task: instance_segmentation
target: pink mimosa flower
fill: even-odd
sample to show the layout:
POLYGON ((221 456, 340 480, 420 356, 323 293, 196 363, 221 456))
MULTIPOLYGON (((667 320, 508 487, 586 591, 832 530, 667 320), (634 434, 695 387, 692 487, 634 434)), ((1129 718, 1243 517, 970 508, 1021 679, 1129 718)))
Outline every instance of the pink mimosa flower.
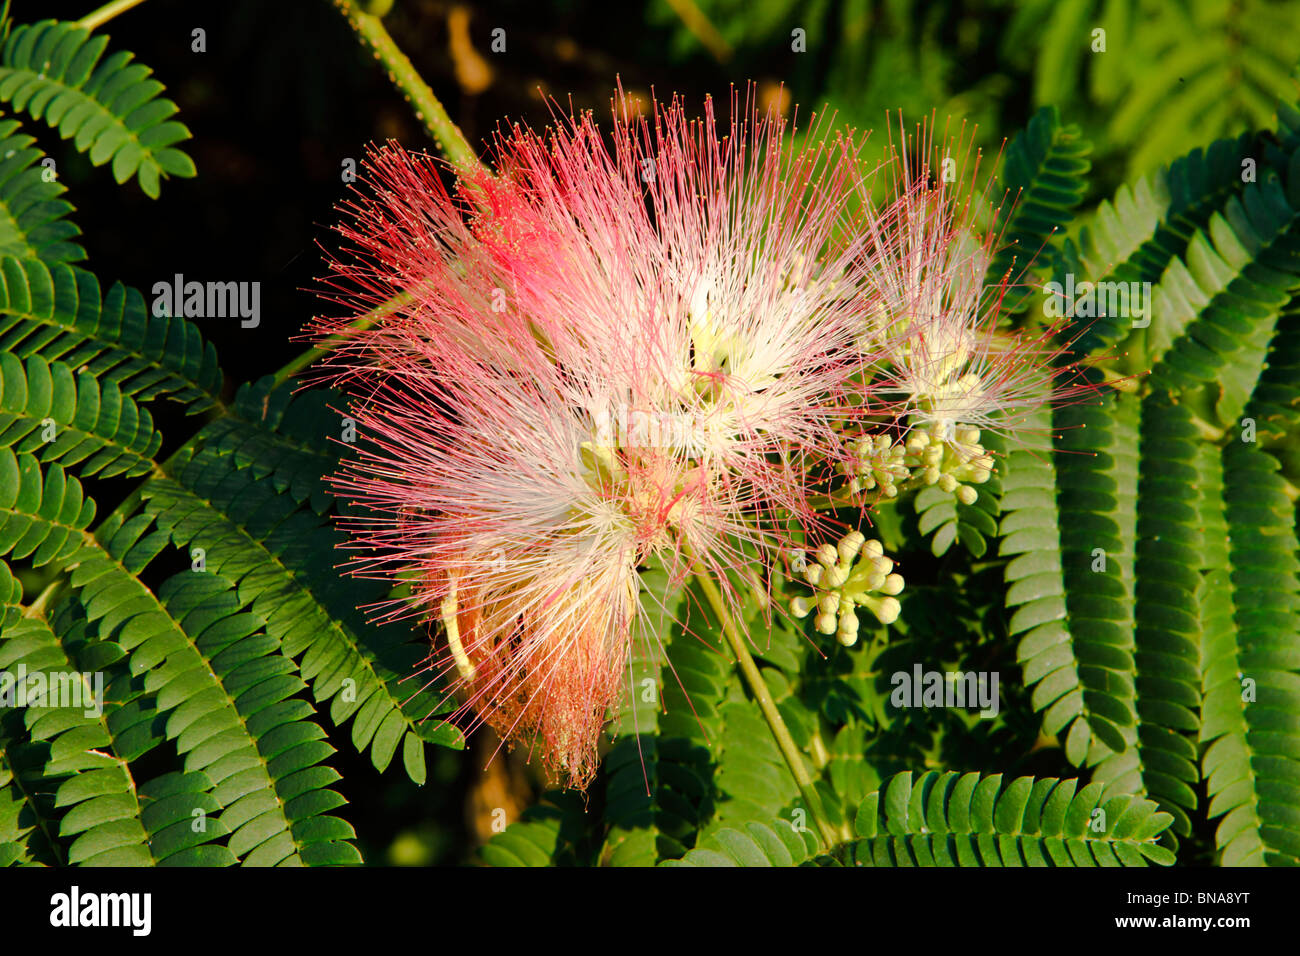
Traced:
POLYGON ((438 666, 455 680, 467 713, 497 729, 509 742, 536 741, 548 766, 572 786, 585 787, 595 771, 600 729, 617 700, 644 603, 637 568, 657 558, 680 580, 701 566, 727 587, 730 574, 779 541, 756 520, 776 508, 812 520, 804 460, 840 457, 841 426, 861 415, 862 241, 847 220, 844 197, 861 185, 852 137, 790 149, 780 118, 738 110, 721 138, 709 103, 702 120, 688 121, 681 103, 654 106, 649 123, 619 94, 610 150, 590 116, 563 119, 545 136, 515 126, 495 142, 496 176, 466 177, 455 199, 443 187, 437 161, 389 146, 368 161, 370 195, 349 206, 351 223, 340 229, 354 254, 332 264, 344 319, 318 323, 318 333, 346 335, 330 359, 331 378, 349 394, 362 443, 334 480, 336 491, 369 512, 351 523, 358 572, 412 584, 411 610, 443 622, 447 641, 438 666), (396 295, 403 298, 373 328, 349 329, 351 319, 396 295))
POLYGON ((1061 401, 1096 391, 1079 377, 1080 368, 1059 360, 1067 350, 1054 339, 1060 327, 1050 325, 1031 332, 1011 332, 1004 328, 1003 298, 1025 275, 1036 250, 1026 250, 1007 275, 985 276, 1003 237, 1003 207, 975 186, 981 156, 962 135, 937 142, 931 127, 922 125, 892 152, 891 177, 894 201, 881 212, 868 202, 864 218, 873 254, 866 259, 878 296, 864 332, 864 342, 887 357, 876 383, 903 405, 913 424, 923 424, 950 442, 958 426, 993 430, 1015 440, 1026 416, 1048 401, 1061 401))

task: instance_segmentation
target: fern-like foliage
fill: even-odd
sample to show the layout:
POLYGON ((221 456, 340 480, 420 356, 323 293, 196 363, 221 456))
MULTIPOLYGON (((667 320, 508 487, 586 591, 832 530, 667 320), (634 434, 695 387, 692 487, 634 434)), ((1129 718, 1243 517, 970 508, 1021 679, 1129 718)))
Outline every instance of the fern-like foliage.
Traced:
POLYGON ((1134 729, 1124 735, 1124 746, 1098 763, 1093 779, 1108 784, 1107 794, 1147 792, 1175 817, 1174 831, 1185 836, 1191 832, 1190 814, 1199 803, 1194 790, 1199 780, 1194 734, 1199 726, 1199 624, 1195 611, 1202 538, 1195 498, 1189 501, 1189 490, 1196 487, 1197 432, 1186 409, 1171 403, 1166 395, 1156 392, 1142 401, 1139 452, 1145 463, 1137 488, 1133 598, 1133 661, 1125 675, 1134 675, 1131 699, 1134 729))
POLYGON ((717 867, 765 867, 798 865, 808 859, 815 850, 816 842, 810 835, 806 837, 789 826, 779 825, 772 827, 751 821, 741 829, 726 828, 718 830, 679 860, 665 861, 664 866, 717 867))
MULTIPOLYGON (((360 610, 390 597, 383 589, 342 578, 335 566, 335 503, 321 479, 336 466, 339 420, 324 393, 294 394, 270 380, 238 389, 228 403, 215 350, 191 321, 152 313, 141 293, 117 282, 104 294, 94 273, 71 263, 84 258, 60 183, 13 119, 0 125, 6 155, 0 166, 0 599, 0 694, 18 694, 16 672, 59 683, 61 695, 9 700, 0 722, 0 863, 122 865, 307 865, 360 863, 353 828, 343 817, 326 720, 384 770, 400 751, 404 772, 423 784, 426 745, 461 746, 459 733, 436 720, 443 694, 398 686, 422 661, 424 635, 402 624, 377 627, 360 610), (164 459, 150 404, 164 397, 207 422, 164 459), (120 504, 99 520, 93 497, 104 478, 137 478, 132 494, 103 484, 120 504), (40 587, 27 595, 11 565, 40 587)), ((134 175, 151 196, 163 175, 193 175, 192 163, 173 145, 188 135, 147 69, 75 25, 50 21, 9 30, 0 61, 0 101, 57 128, 97 164, 111 161, 119 183, 134 175)))
POLYGON ((1018 6, 1001 44, 1008 60, 1032 68, 1035 105, 1056 105, 1092 122, 1088 132, 1112 150, 1126 150, 1131 172, 1144 175, 1184 150, 1186 142, 1205 142, 1269 124, 1278 97, 1289 95, 1288 75, 1300 54, 1300 45, 1290 28, 1297 11, 1295 5, 1252 0, 1233 4, 1214 0, 1157 0, 1139 5, 1091 0, 1033 0, 1018 6))
POLYGON ((157 198, 162 176, 194 177, 194 162, 175 145, 191 136, 183 124, 170 119, 178 110, 174 102, 160 96, 164 86, 151 76, 151 71, 123 50, 104 56, 109 38, 91 35, 87 30, 65 22, 48 20, 12 28, 0 54, 0 101, 55 128, 63 139, 73 139, 78 150, 87 153, 94 166, 112 162, 113 177, 122 184, 134 175, 145 194, 157 198))
POLYGON ((1074 779, 1020 777, 1003 786, 1003 775, 928 771, 914 781, 912 772, 900 772, 862 802, 856 813, 854 838, 829 853, 812 858, 814 841, 789 827, 768 827, 751 823, 744 830, 724 829, 672 865, 699 866, 787 866, 807 862, 826 865, 931 867, 936 866, 1146 866, 1148 861, 1169 865, 1175 857, 1157 840, 1173 819, 1149 800, 1123 795, 1102 802, 1102 786, 1096 783, 1080 788, 1074 779))
POLYGON ((21 125, 15 120, 2 120, 0 124, 0 256, 33 257, 49 262, 74 262, 85 258, 85 250, 73 240, 81 231, 67 217, 73 210, 72 204, 62 197, 66 190, 57 180, 49 161, 34 145, 34 138, 19 131, 21 125))
POLYGON ((91 272, 62 263, 50 265, 38 260, 4 257, 0 264, 0 348, 21 358, 35 355, 92 373, 97 380, 113 382, 122 393, 143 402, 164 394, 198 412, 220 404, 219 394, 222 378, 214 347, 205 341, 195 325, 186 319, 153 315, 140 292, 116 282, 102 298, 98 280, 91 272))
POLYGON ((1092 144, 1083 137, 1078 125, 1063 125, 1055 107, 1047 106, 1034 115, 1027 126, 1007 147, 999 184, 1005 190, 1012 209, 1008 218, 1000 226, 1002 243, 986 270, 986 285, 994 289, 1005 277, 1011 285, 1002 306, 1007 312, 1020 312, 1032 302, 1033 293, 1025 289, 1031 274, 1047 272, 1075 208, 1083 198, 1092 144))
POLYGON ((1173 833, 1190 836, 1202 777, 1209 787, 1209 817, 1225 816, 1217 839, 1224 863, 1280 862, 1294 858, 1294 819, 1283 807, 1295 740, 1287 723, 1272 721, 1253 695, 1258 681, 1289 687, 1300 630, 1294 617, 1295 513, 1277 471, 1289 458, 1295 434, 1295 390, 1281 383, 1295 354, 1291 315, 1300 283, 1295 266, 1296 142, 1284 108, 1279 133, 1216 144, 1102 208, 1079 248, 1067 244, 1062 263, 1090 281, 1158 279, 1145 323, 1125 315, 1105 316, 1076 340, 1092 350, 1122 339, 1129 370, 1155 366, 1136 394, 1113 392, 1099 406, 1058 409, 1053 418, 1055 454, 1049 463, 1042 448, 1012 454, 1007 470, 1002 553, 1018 556, 1006 568, 1012 632, 1022 632, 1020 656, 1047 734, 1059 735, 1070 762, 1091 766, 1106 795, 1148 795, 1173 817, 1173 833), (1268 143, 1275 164, 1243 178, 1240 159, 1268 143), (1267 758, 1247 748, 1251 710, 1268 728, 1267 758), (1254 677, 1240 659, 1256 661, 1254 677), (1258 438, 1257 419, 1270 423, 1258 438), (1263 639, 1263 656, 1249 652, 1263 639))
POLYGON ((52 669, 83 681, 81 699, 74 706, 29 708, 24 712, 32 743, 49 751, 36 786, 39 799, 52 801, 52 811, 59 813, 58 836, 71 839, 65 862, 92 865, 229 865, 236 860, 227 848, 210 844, 229 832, 219 820, 207 821, 205 815, 219 810, 210 779, 203 773, 171 773, 149 781, 136 781, 130 763, 152 748, 160 739, 151 729, 157 712, 139 700, 139 689, 124 683, 113 688, 112 700, 99 715, 85 709, 96 691, 90 685, 91 668, 122 657, 121 646, 91 638, 84 615, 72 604, 65 604, 51 624, 32 618, 5 644, 8 654, 24 654, 16 663, 31 670, 52 669), (77 647, 80 660, 70 660, 63 647, 77 647), (193 826, 196 810, 204 825, 193 826))
MULTIPOLYGON (((290 663, 259 660, 278 647, 257 615, 237 613, 243 605, 230 581, 214 573, 181 572, 153 591, 135 577, 167 544, 146 516, 124 522, 115 516, 99 527, 98 538, 86 531, 94 512, 79 483, 56 464, 42 470, 34 457, 0 451, 0 484, 17 492, 0 501, 0 553, 41 566, 54 562, 70 573, 87 622, 112 640, 129 675, 143 678, 156 715, 168 717, 166 734, 186 761, 186 773, 205 772, 217 791, 222 823, 230 831, 229 852, 249 863, 338 862, 356 858, 350 827, 335 818, 317 817, 340 803, 338 795, 322 788, 333 778, 307 774, 308 787, 297 774, 315 766, 334 749, 321 741, 325 731, 306 718, 313 710, 302 700, 285 700, 304 687, 290 663)), ((133 818, 112 833, 136 835, 133 818)), ((123 847, 96 843, 96 855, 123 847)))
POLYGON ((1293 504, 1283 492, 1275 461, 1267 453, 1243 443, 1226 446, 1222 458, 1222 506, 1230 542, 1231 573, 1211 576, 1204 596, 1208 621, 1203 649, 1205 698, 1201 741, 1209 744, 1201 757, 1211 799, 1210 816, 1222 817, 1215 837, 1225 865, 1300 863, 1300 820, 1295 807, 1296 780, 1300 770, 1294 712, 1300 668, 1295 655, 1296 636, 1300 631, 1300 592, 1293 504))
POLYGON ((142 409, 109 378, 100 383, 92 374, 76 375, 70 367, 61 362, 48 363, 34 354, 24 363, 11 353, 0 354, 0 444, 37 455, 42 461, 59 461, 66 466, 75 465, 81 475, 139 475, 149 471, 162 440, 147 409, 142 409))
POLYGON ((268 633, 284 643, 283 652, 291 658, 302 656, 302 669, 318 702, 331 702, 334 723, 341 725, 354 717, 352 740, 359 750, 369 748, 376 767, 384 770, 401 744, 407 760, 423 774, 422 738, 449 743, 455 737, 450 730, 435 730, 421 719, 435 713, 436 699, 397 688, 397 682, 415 669, 421 655, 411 645, 367 646, 359 639, 367 626, 362 612, 364 589, 338 586, 333 557, 337 534, 313 511, 299 509, 292 496, 277 494, 272 484, 258 479, 251 469, 236 469, 233 457, 204 448, 184 451, 169 462, 166 476, 148 482, 142 491, 145 514, 152 516, 177 548, 201 549, 205 566, 237 583, 241 600, 264 617, 268 633))
MULTIPOLYGON (((1000 476, 994 475, 976 487, 977 498, 970 506, 958 500, 955 493, 945 492, 936 485, 921 490, 912 501, 918 517, 918 530, 924 536, 929 536, 931 552, 937 557, 946 553, 953 543, 959 541, 972 556, 982 558, 988 549, 988 539, 996 538, 1002 484, 1000 476)), ((995 433, 987 433, 983 440, 985 447, 993 451, 1000 443, 995 433)))
POLYGON ((1019 777, 1003 787, 1003 776, 930 772, 913 783, 911 773, 899 774, 860 807, 855 827, 864 839, 856 848, 854 862, 876 865, 1005 866, 1144 866, 1148 860, 1163 864, 1173 863, 1173 854, 1155 841, 1172 820, 1151 801, 1123 794, 1102 803, 1103 786, 1095 783, 1082 787, 1073 779, 1019 777))
MULTIPOLYGON (((1069 271, 1081 282, 1159 282, 1169 268, 1176 270, 1198 230, 1204 229, 1221 206, 1244 189, 1243 163, 1260 147, 1262 138, 1248 133, 1234 140, 1220 140, 1203 149, 1199 148, 1130 186, 1122 186, 1111 200, 1103 200, 1079 233, 1078 242, 1067 239, 1057 273, 1058 282, 1069 271)), ((1096 353, 1132 333, 1130 317, 1117 314, 1076 319, 1066 333, 1082 353, 1096 353)))
POLYGON ((1091 712, 1083 693, 1079 662, 1067 623, 1066 588, 1063 570, 1060 515, 1056 502, 1057 472, 1050 455, 1050 412, 1041 411, 1027 422, 1032 432, 1043 436, 1037 444, 1016 449, 1006 460, 1000 555, 1009 559, 1004 570, 1007 585, 1006 605, 1015 611, 1007 624, 1010 635, 1019 635, 1018 656, 1025 684, 1033 689, 1032 705, 1036 711, 1044 711, 1043 732, 1061 738, 1067 758, 1074 764, 1082 763, 1091 740, 1091 712))

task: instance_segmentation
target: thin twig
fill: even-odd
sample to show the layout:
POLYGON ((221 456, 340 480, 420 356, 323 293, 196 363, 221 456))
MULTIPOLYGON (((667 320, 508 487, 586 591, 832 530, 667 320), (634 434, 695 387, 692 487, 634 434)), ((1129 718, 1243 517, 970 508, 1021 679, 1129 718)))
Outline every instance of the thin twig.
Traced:
MULTIPOLYGON (((324 339, 320 344, 300 354, 280 369, 274 376, 274 387, 279 387, 295 374, 329 353, 333 347, 348 340, 348 335, 340 333, 324 339)), ((380 319, 407 304, 413 299, 411 293, 403 292, 387 300, 369 312, 357 318, 346 327, 350 330, 360 331, 368 328, 380 319)))
POLYGON ((462 171, 479 171, 483 169, 481 162, 458 126, 452 121, 443 105, 403 52, 399 49, 379 17, 362 11, 352 0, 332 0, 362 41, 373 51, 375 58, 382 63, 390 80, 399 90, 434 139, 437 147, 444 156, 462 171))
POLYGON ((113 0, 77 21, 77 26, 87 30, 92 31, 120 14, 144 2, 144 0, 113 0))

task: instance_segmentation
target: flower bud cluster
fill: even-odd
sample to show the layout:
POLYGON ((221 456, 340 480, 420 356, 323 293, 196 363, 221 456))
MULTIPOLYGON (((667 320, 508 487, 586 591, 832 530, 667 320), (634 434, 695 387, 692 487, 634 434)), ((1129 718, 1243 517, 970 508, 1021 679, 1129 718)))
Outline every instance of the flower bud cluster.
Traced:
POLYGON ((954 426, 950 423, 932 422, 912 429, 907 438, 903 461, 917 478, 926 485, 938 485, 945 493, 954 493, 962 504, 973 505, 977 497, 977 490, 972 486, 989 481, 994 467, 994 460, 979 441, 980 429, 967 426, 954 426))
POLYGON ((840 643, 847 647, 857 643, 859 624, 855 608, 864 606, 883 624, 893 623, 899 616, 900 604, 895 596, 903 590, 904 578, 893 571, 894 562, 884 555, 883 545, 877 540, 867 540, 858 530, 846 534, 836 545, 823 544, 802 570, 803 579, 816 590, 812 597, 799 596, 792 600, 791 610, 795 617, 802 618, 814 612, 814 624, 820 633, 835 634, 840 643))
POLYGON ((888 434, 867 435, 853 445, 854 461, 851 465, 840 464, 839 470, 849 477, 848 486, 851 493, 879 490, 885 497, 892 498, 898 495, 900 485, 910 477, 911 471, 905 461, 905 449, 901 443, 894 442, 888 434))

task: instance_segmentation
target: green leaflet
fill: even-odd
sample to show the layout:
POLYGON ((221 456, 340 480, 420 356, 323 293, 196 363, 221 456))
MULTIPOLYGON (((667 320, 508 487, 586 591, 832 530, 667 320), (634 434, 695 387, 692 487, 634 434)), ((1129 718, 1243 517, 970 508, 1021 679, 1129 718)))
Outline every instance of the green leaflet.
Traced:
POLYGON ((1203 546, 1197 487, 1197 432, 1186 409, 1170 403, 1167 397, 1156 392, 1142 401, 1140 451, 1144 463, 1138 486, 1134 596, 1135 600, 1133 672, 1134 727, 1124 732, 1125 750, 1104 757, 1094 770, 1093 779, 1107 784, 1106 796, 1123 793, 1144 794, 1157 798, 1161 809, 1174 815, 1174 830, 1184 837, 1191 833, 1189 813, 1197 807, 1196 786, 1199 779, 1195 741, 1200 705, 1200 629, 1196 607, 1200 579, 1197 568, 1203 546))
MULTIPOLYGON (((8 707, 0 714, 0 866, 35 864, 56 864, 61 858, 53 835, 57 832, 57 818, 50 808, 48 799, 42 799, 37 785, 44 765, 44 756, 40 747, 27 739, 26 727, 19 709, 8 707)), ((13 575, 7 563, 0 561, 0 636, 7 635, 17 626, 23 626, 22 585, 13 575)), ((4 644, 0 644, 0 654, 9 654, 4 644)))
POLYGON ((319 514, 325 514, 334 501, 323 484, 323 478, 334 469, 338 459, 337 451, 331 440, 342 435, 342 418, 329 407, 334 393, 316 389, 294 395, 290 388, 273 389, 270 377, 257 383, 242 385, 238 390, 230 413, 207 424, 200 436, 205 450, 221 455, 230 455, 232 469, 249 469, 258 480, 269 480, 277 493, 292 495, 293 501, 309 504, 319 514))
POLYGON ((910 771, 895 776, 859 808, 856 827, 860 837, 851 859, 859 865, 897 866, 1145 866, 1148 861, 1169 865, 1175 856, 1157 840, 1171 823, 1170 815, 1157 811, 1154 802, 1125 794, 1103 801, 1101 784, 1082 786, 1074 779, 1019 777, 1004 786, 1003 776, 930 772, 913 782, 910 771))
POLYGON ((322 740, 325 731, 314 721, 311 705, 292 696, 305 687, 302 680, 276 651, 277 643, 256 613, 239 613, 242 602, 232 582, 213 572, 182 571, 159 588, 168 616, 190 638, 183 644, 168 637, 166 631, 149 637, 132 632, 132 669, 150 666, 144 688, 157 696, 160 711, 169 714, 165 732, 185 757, 186 771, 205 771, 214 783, 214 795, 222 808, 219 820, 232 832, 227 847, 245 865, 282 865, 300 863, 361 861, 350 841, 355 835, 348 823, 327 813, 346 801, 327 785, 339 778, 336 771, 319 765, 335 749, 322 740))
MULTIPOLYGON (((1055 411, 1054 468, 1026 452, 1012 453, 1006 481, 1003 553, 1017 556, 1006 568, 1012 632, 1023 631, 1020 655, 1047 733, 1057 734, 1072 762, 1089 764, 1107 799, 1124 794, 1150 797, 1173 818, 1172 830, 1187 838, 1200 807, 1195 791, 1204 775, 1211 800, 1204 812, 1221 820, 1217 842, 1224 863, 1286 862, 1295 858, 1297 822, 1286 805, 1297 773, 1290 730, 1256 700, 1243 700, 1244 659, 1259 660, 1262 683, 1289 689, 1300 639, 1295 622, 1295 509, 1275 471, 1292 463, 1296 430, 1294 302, 1300 283, 1294 263, 1297 168, 1294 111, 1283 105, 1278 138, 1254 181, 1242 182, 1241 156, 1260 151, 1244 138, 1192 153, 1135 195, 1122 192, 1081 235, 1082 250, 1067 243, 1062 269, 1086 268, 1089 279, 1158 280, 1147 327, 1119 315, 1100 319, 1079 341, 1086 350, 1126 336, 1127 370, 1155 362, 1153 374, 1137 385, 1139 394, 1111 393, 1100 407, 1078 406, 1055 411), (1262 737, 1250 718, 1271 727, 1262 737)), ((1291 706, 1284 689, 1273 709, 1291 706)))
MULTIPOLYGON (((918 529, 922 535, 931 536, 930 549, 936 557, 944 555, 954 542, 959 541, 974 558, 982 558, 988 549, 988 538, 996 537, 1002 482, 997 470, 986 482, 971 486, 976 489, 977 497, 973 504, 967 505, 957 499, 956 493, 944 492, 937 484, 920 490, 911 503, 918 516, 918 529)), ((997 435, 986 431, 981 438, 986 448, 993 450, 1001 446, 997 435)))
POLYGON ((1208 572, 1205 591, 1207 608, 1203 649, 1205 702, 1200 741, 1209 744, 1201 758, 1211 800, 1209 816, 1221 819, 1215 837, 1225 865, 1296 865, 1300 860, 1300 817, 1296 812, 1297 781, 1300 777, 1300 733, 1293 719, 1300 692, 1300 587, 1294 505, 1283 491, 1276 460, 1249 442, 1234 441, 1225 446, 1222 455, 1222 511, 1229 537, 1229 567, 1208 572))
POLYGON ((1045 409, 1026 422, 1031 436, 1037 434, 1036 442, 1011 452, 1006 461, 1000 555, 1011 559, 1005 567, 1007 607, 1016 609, 1008 623, 1009 634, 1019 636, 1018 659, 1022 666, 1024 684, 1033 687, 1032 705, 1036 711, 1044 711, 1043 731, 1061 738, 1068 759, 1077 765, 1085 759, 1091 740, 1091 702, 1085 696, 1067 606, 1060 517, 1056 496, 1057 472, 1050 453, 1050 415, 1045 409))
POLYGON ((10 554, 15 559, 25 559, 38 568, 52 562, 66 562, 84 546, 87 528, 95 513, 94 502, 85 497, 80 483, 56 463, 43 471, 38 461, 29 454, 16 455, 10 448, 0 449, 0 556, 10 554))
MULTIPOLYGON (((222 808, 211 792, 214 784, 205 773, 169 774, 147 782, 136 782, 129 764, 157 741, 149 730, 157 711, 140 702, 140 689, 123 677, 106 689, 103 713, 89 715, 84 706, 93 696, 92 683, 88 676, 79 682, 83 690, 72 706, 56 706, 54 699, 28 706, 23 713, 33 745, 42 746, 45 759, 39 774, 31 776, 29 786, 36 799, 48 801, 50 813, 58 815, 57 836, 70 841, 66 862, 90 865, 224 865, 236 862, 228 848, 209 844, 229 833, 219 819, 205 819, 222 808)), ((8 632, 1 659, 7 668, 22 664, 30 672, 47 670, 67 675, 94 673, 124 656, 120 646, 88 635, 85 616, 66 603, 51 624, 32 618, 8 632), (63 648, 78 647, 76 661, 63 648)))
MULTIPOLYGON (((1256 150, 1257 136, 1244 135, 1234 140, 1220 140, 1203 149, 1199 148, 1162 169, 1138 180, 1134 187, 1122 186, 1112 199, 1102 201, 1075 241, 1068 238, 1056 269, 1055 281, 1063 282, 1066 273, 1073 273, 1078 282, 1159 282, 1172 263, 1185 253, 1197 230, 1204 228, 1223 203, 1243 190, 1242 162, 1256 150)), ((1097 353, 1131 333, 1131 322, 1123 315, 1074 320, 1062 333, 1084 353, 1097 353)))
POLYGON ((1211 219, 1209 229, 1213 244, 1199 233, 1188 250, 1189 269, 1171 268, 1156 291, 1154 321, 1145 334, 1145 353, 1153 360, 1152 387, 1184 391, 1196 389, 1203 393, 1204 418, 1221 425, 1234 423, 1253 387, 1278 314, 1300 284, 1300 270, 1292 262, 1300 245, 1300 176, 1290 170, 1286 189, 1274 174, 1245 190, 1240 201, 1230 200, 1222 215, 1211 219))
MULTIPOLYGON (((99 541, 85 531, 94 511, 75 478, 67 477, 59 465, 49 466, 44 475, 32 456, 16 456, 7 449, 0 451, 0 488, 13 488, 14 494, 0 499, 0 552, 31 560, 36 567, 53 561, 71 572, 70 584, 84 603, 85 617, 129 656, 129 675, 143 678, 159 715, 172 712, 165 732, 186 759, 186 773, 205 772, 213 788, 214 806, 230 833, 228 852, 250 864, 357 859, 349 825, 322 814, 341 803, 338 795, 323 788, 337 776, 322 778, 316 765, 331 752, 305 701, 285 700, 304 686, 284 657, 261 660, 279 648, 255 615, 237 613, 242 607, 231 582, 213 573, 180 572, 154 593, 135 577, 166 544, 147 519, 112 519, 99 529, 99 541)), ((100 763, 65 765, 63 754, 55 748, 45 774, 101 769, 100 763)), ((21 648, 13 624, 5 630, 3 648, 21 648)), ((92 852, 84 847, 85 859, 118 847, 91 840, 92 852)), ((176 852, 196 847, 178 830, 176 852)), ((69 755, 86 754, 87 746, 76 746, 69 755)))
MULTIPOLYGON (((1065 584, 1068 621, 1078 663, 1079 685, 1094 742, 1112 751, 1125 750, 1124 733, 1135 721, 1134 652, 1134 560, 1136 533, 1138 465, 1138 401, 1131 394, 1111 393, 1099 404, 1082 404, 1055 410, 1053 425, 1056 430, 1057 503, 1061 524, 1061 563, 1065 584)), ((1101 754, 1092 747, 1072 751, 1066 746, 1071 763, 1095 762, 1101 754)))
POLYGON ((805 861, 816 849, 815 838, 806 830, 797 832, 787 823, 777 823, 772 826, 750 821, 741 829, 726 828, 717 831, 678 860, 665 861, 664 866, 760 867, 793 866, 805 861))

